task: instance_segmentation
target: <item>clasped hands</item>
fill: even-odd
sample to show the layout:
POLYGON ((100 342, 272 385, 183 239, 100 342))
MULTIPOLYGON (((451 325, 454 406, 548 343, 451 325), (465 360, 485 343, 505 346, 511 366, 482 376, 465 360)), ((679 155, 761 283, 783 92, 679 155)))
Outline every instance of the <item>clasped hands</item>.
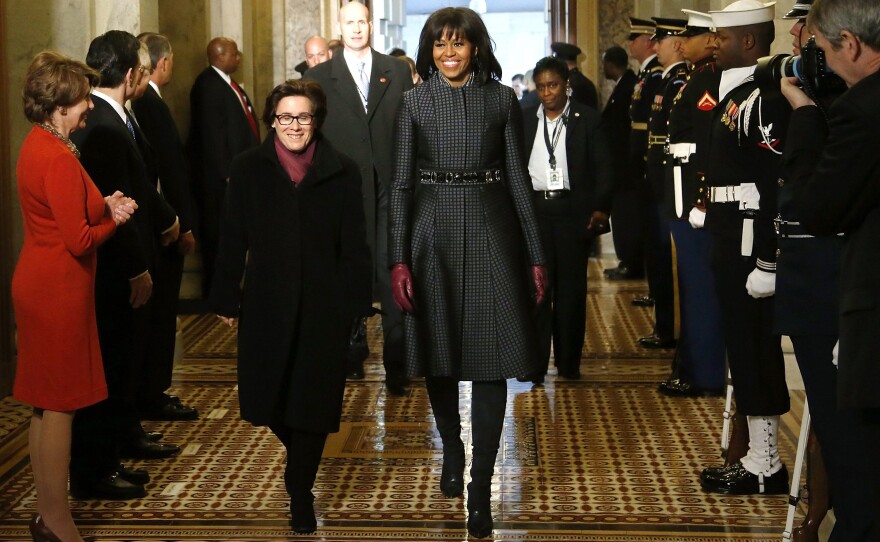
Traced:
POLYGON ((127 197, 120 191, 115 191, 112 195, 104 197, 105 202, 112 218, 117 226, 124 224, 129 220, 138 207, 134 199, 127 197))
MULTIPOLYGON (((401 263, 397 263, 392 267, 391 274, 391 285, 392 293, 395 303, 400 310, 406 313, 414 314, 414 297, 412 276, 407 264, 401 263)), ((543 266, 530 266, 531 274, 535 289, 535 301, 536 305, 540 305, 543 301, 548 283, 546 268, 543 266)))

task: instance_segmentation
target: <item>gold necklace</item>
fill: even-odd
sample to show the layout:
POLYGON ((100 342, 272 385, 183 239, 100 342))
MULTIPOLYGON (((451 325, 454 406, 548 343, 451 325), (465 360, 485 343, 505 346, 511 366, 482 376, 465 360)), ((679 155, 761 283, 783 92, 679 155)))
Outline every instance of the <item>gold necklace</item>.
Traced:
POLYGON ((79 159, 81 155, 80 152, 74 143, 70 139, 65 137, 56 129, 50 125, 46 123, 39 123, 38 126, 39 126, 53 135, 63 142, 71 151, 79 159))

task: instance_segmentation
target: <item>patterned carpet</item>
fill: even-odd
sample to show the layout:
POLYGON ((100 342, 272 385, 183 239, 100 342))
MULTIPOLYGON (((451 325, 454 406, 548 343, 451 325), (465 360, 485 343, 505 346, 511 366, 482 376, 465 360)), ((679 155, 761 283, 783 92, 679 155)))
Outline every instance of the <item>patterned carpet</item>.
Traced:
MULTIPOLYGON (((601 279, 601 264, 591 262, 587 343, 581 369, 585 379, 573 383, 550 376, 543 387, 510 382, 506 423, 493 484, 494 541, 715 542, 726 540, 780 540, 787 507, 787 497, 738 497, 707 494, 700 489, 697 476, 702 466, 717 463, 723 401, 719 398, 673 399, 656 394, 655 386, 668 372, 670 351, 646 351, 635 346, 635 338, 650 331, 650 311, 630 306, 629 299, 645 291, 643 282, 612 283, 601 279)), ((159 541, 390 540, 460 541, 466 538, 464 499, 445 499, 437 488, 441 467, 440 439, 434 427, 423 383, 416 381, 405 398, 387 395, 382 384, 380 325, 377 317, 369 323, 371 351, 365 380, 347 385, 341 431, 328 439, 315 490, 319 529, 315 534, 294 538, 288 527, 287 497, 282 484, 283 449, 268 432, 239 420, 235 384, 235 335, 210 315, 183 317, 182 344, 186 353, 176 368, 174 392, 203 413, 198 422, 147 423, 148 429, 165 432, 165 441, 182 445, 184 452, 171 460, 137 462, 153 476, 145 499, 122 502, 72 501, 73 512, 83 534, 100 541, 139 540, 159 541)), ((28 540, 26 524, 34 513, 35 500, 26 447, 27 407, 8 398, 0 402, 0 541, 28 540)), ((793 413, 784 417, 780 441, 783 460, 791 467, 804 396, 793 392, 793 413)), ((461 384, 462 404, 469 404, 469 385, 461 384)), ((469 440, 471 430, 465 414, 463 436, 469 440)))

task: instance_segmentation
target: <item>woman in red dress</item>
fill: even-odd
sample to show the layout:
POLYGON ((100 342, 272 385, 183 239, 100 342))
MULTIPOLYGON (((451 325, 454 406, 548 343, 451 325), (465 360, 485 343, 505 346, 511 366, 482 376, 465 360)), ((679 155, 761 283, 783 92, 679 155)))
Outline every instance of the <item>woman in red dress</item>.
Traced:
POLYGON ((120 193, 104 198, 78 162, 79 153, 68 137, 73 130, 84 127, 91 106, 90 89, 96 78, 95 72, 83 64, 53 52, 41 52, 34 59, 27 71, 23 92, 24 114, 34 125, 21 148, 16 170, 19 199, 23 217, 24 241, 11 285, 18 333, 18 362, 13 394, 16 399, 34 406, 29 435, 29 448, 37 495, 37 514, 29 525, 34 541, 82 541, 69 511, 67 487, 72 418, 76 410, 102 400, 107 396, 95 320, 94 285, 97 247, 113 235, 117 226, 127 221, 137 205, 120 193))

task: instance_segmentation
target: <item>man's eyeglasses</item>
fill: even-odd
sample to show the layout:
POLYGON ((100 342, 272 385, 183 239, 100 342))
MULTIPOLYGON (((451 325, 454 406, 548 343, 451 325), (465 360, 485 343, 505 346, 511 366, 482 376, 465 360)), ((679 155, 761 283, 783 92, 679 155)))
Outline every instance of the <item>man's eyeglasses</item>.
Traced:
POLYGON ((303 126, 310 125, 313 121, 315 115, 309 114, 302 114, 295 116, 288 114, 283 114, 277 115, 275 117, 278 123, 283 126, 287 126, 292 124, 295 119, 299 125, 303 126))

